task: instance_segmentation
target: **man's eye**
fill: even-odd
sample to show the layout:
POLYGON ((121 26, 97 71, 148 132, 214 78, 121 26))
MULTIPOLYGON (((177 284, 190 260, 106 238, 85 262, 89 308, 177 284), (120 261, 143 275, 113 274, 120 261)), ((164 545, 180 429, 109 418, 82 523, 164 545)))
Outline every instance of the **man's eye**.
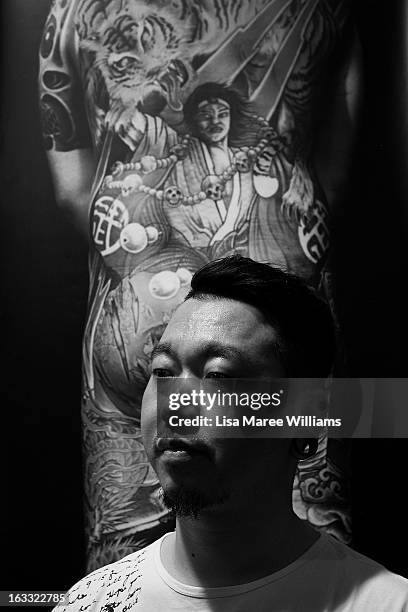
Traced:
POLYGON ((210 372, 205 375, 205 378, 230 378, 225 373, 219 372, 210 372))
POLYGON ((163 368, 153 368, 152 370, 152 374, 156 377, 169 377, 173 376, 173 375, 170 370, 163 368))

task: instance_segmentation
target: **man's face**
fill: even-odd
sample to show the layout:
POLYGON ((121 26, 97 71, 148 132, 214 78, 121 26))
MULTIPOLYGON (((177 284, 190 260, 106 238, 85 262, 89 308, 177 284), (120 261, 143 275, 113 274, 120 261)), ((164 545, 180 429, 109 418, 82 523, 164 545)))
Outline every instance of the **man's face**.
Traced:
POLYGON ((289 440, 251 439, 219 439, 214 428, 207 428, 194 435, 191 451, 177 449, 177 442, 183 447, 182 436, 169 431, 169 439, 162 435, 159 439, 156 433, 157 417, 156 378, 172 376, 200 380, 206 378, 258 378, 283 377, 283 370, 273 351, 275 332, 257 309, 243 303, 231 300, 197 300, 193 298, 182 304, 171 319, 154 353, 152 364, 152 374, 143 398, 142 409, 142 434, 146 452, 159 478, 166 497, 172 501, 176 500, 175 507, 194 514, 204 508, 227 506, 236 507, 241 501, 262 493, 269 483, 279 483, 287 478, 290 471, 288 466, 289 440))
POLYGON ((195 117, 198 130, 199 136, 207 145, 216 144, 224 140, 228 137, 230 126, 230 107, 228 103, 220 98, 215 100, 204 101, 199 104, 195 117))

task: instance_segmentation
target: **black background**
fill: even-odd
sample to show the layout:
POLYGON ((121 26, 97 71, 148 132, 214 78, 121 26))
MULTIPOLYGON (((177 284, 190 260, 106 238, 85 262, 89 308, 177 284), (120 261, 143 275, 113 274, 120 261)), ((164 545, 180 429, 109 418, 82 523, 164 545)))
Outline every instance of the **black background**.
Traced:
MULTIPOLYGON (((65 590, 84 573, 80 431, 80 378, 81 338, 86 308, 87 284, 87 249, 70 222, 55 205, 40 134, 37 101, 37 50, 49 4, 48 0, 2 0, 2 218, 1 333, 3 362, 1 394, 2 418, 2 446, 8 450, 2 473, 8 482, 2 505, 7 514, 2 524, 3 556, 7 577, 2 579, 1 589, 65 590)), ((362 47, 365 75, 363 114, 351 181, 351 196, 336 218, 335 243, 335 268, 339 303, 353 376, 407 377, 407 300, 405 288, 407 276, 407 111, 408 107, 403 35, 406 28, 403 11, 404 0, 389 2, 361 0, 353 2, 362 47)), ((359 440, 353 442, 352 493, 355 548, 408 577, 405 498, 407 440, 359 440)))

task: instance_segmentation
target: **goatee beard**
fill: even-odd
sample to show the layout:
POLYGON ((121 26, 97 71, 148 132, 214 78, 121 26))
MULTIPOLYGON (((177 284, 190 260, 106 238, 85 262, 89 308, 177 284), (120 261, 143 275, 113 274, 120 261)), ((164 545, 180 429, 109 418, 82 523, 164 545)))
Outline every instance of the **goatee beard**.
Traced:
POLYGON ((227 492, 221 492, 217 495, 212 497, 196 489, 189 489, 183 488, 177 489, 174 493, 168 494, 161 487, 160 492, 160 497, 166 507, 174 513, 178 517, 184 517, 198 519, 203 510, 208 510, 223 503, 228 500, 229 496, 227 492))

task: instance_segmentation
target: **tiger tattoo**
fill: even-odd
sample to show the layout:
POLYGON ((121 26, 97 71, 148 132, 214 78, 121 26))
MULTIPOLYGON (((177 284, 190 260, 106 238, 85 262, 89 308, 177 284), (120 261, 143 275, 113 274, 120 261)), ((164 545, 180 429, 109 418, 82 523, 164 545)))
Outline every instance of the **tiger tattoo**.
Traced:
MULTIPOLYGON (((82 0, 77 12, 78 18, 76 25, 80 48, 86 68, 87 98, 96 102, 100 115, 106 113, 104 122, 124 137, 132 131, 131 119, 135 108, 156 116, 166 107, 175 114, 182 110, 182 103, 194 85, 196 70, 233 31, 246 24, 272 0, 161 0, 82 0)), ((266 34, 257 54, 258 62, 267 63, 280 44, 286 30, 286 22, 304 0, 295 0, 287 3, 287 7, 272 33, 266 34)))

